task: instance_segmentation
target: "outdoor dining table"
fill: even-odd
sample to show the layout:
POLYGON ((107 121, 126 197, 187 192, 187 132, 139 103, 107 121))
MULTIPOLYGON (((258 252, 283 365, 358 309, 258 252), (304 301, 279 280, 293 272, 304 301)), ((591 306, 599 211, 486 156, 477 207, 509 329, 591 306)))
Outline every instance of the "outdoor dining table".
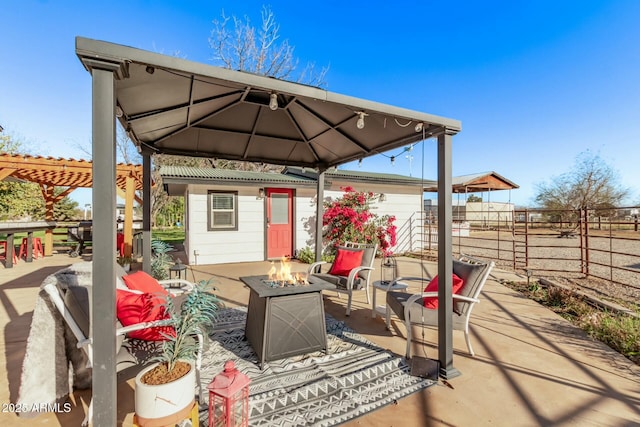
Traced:
POLYGON ((33 246, 33 232, 41 230, 52 229, 56 227, 56 222, 52 221, 42 221, 26 222, 17 221, 13 222, 4 222, 0 223, 0 234, 6 234, 7 236, 6 242, 5 265, 6 268, 13 268, 13 257, 15 252, 14 243, 14 234, 16 233, 27 232, 27 248, 25 262, 32 262, 33 246))
POLYGON ((327 340, 324 307, 321 290, 335 290, 335 285, 317 278, 311 278, 312 283, 287 286, 281 286, 271 281, 265 276, 257 276, 239 277, 250 289, 250 294, 245 331, 245 335, 258 357, 261 370, 265 362, 308 353, 318 350, 327 350, 327 340))

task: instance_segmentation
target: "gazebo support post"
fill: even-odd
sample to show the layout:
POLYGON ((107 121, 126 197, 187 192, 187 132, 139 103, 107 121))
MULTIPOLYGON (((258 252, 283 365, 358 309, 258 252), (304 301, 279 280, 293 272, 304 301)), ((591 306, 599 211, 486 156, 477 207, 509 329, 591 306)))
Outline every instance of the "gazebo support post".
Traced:
POLYGON ((324 205, 323 207, 324 196, 325 170, 318 170, 316 194, 317 194, 316 221, 315 261, 317 262, 322 260, 323 241, 323 221, 324 205))
POLYGON ((142 205, 143 211, 142 215, 143 219, 142 230, 142 268, 144 272, 151 274, 151 199, 151 185, 152 181, 151 170, 151 155, 149 151, 143 149, 142 153, 143 161, 143 196, 142 205))
MULTIPOLYGON (((124 243, 124 251, 123 255, 129 258, 132 254, 133 226, 133 208, 135 188, 134 178, 130 176, 126 177, 125 202, 125 214, 123 227, 124 243)), ((117 248, 118 251, 121 248, 117 248)))
POLYGON ((440 377, 447 379, 456 377, 462 374, 453 366, 453 343, 452 314, 453 310, 452 291, 452 136, 445 131, 437 137, 438 153, 438 274, 441 284, 438 288, 438 352, 440 367, 440 377))
POLYGON ((114 333, 116 322, 115 308, 116 284, 115 266, 116 260, 116 163, 115 140, 116 136, 115 111, 115 88, 114 71, 120 68, 120 64, 106 63, 95 64, 92 70, 92 122, 93 158, 100 160, 93 163, 93 191, 92 196, 94 225, 93 229, 92 288, 90 303, 91 311, 91 337, 101 339, 93 339, 93 363, 92 380, 94 416, 92 425, 101 426, 117 425, 116 338, 114 333))

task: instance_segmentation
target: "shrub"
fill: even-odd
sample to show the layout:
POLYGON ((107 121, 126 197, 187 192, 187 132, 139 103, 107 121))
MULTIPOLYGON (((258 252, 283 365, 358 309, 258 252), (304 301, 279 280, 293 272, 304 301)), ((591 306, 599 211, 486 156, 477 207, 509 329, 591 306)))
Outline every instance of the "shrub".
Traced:
MULTIPOLYGON (((298 251, 296 258, 300 261, 308 264, 312 264, 315 260, 315 252, 310 247, 306 247, 298 251)), ((322 254, 322 261, 332 263, 335 257, 334 255, 328 254, 322 254)))
POLYGON ((362 243, 377 243, 382 255, 392 255, 391 249, 396 243, 396 234, 395 217, 388 215, 380 217, 370 211, 370 204, 379 199, 379 195, 369 192, 357 192, 351 187, 342 187, 344 193, 342 197, 330 202, 325 203, 325 211, 323 217, 323 237, 332 254, 335 247, 347 241, 362 243))
POLYGON ((507 282, 506 285, 521 292, 526 296, 549 308, 586 332, 590 337, 604 343, 625 356, 640 366, 640 318, 627 315, 614 313, 596 308, 585 301, 583 297, 577 295, 569 290, 552 287, 548 288, 541 288, 513 282, 507 282))
POLYGON ((303 249, 299 250, 296 256, 297 259, 302 262, 309 264, 313 263, 315 260, 315 253, 310 247, 306 247, 303 249))

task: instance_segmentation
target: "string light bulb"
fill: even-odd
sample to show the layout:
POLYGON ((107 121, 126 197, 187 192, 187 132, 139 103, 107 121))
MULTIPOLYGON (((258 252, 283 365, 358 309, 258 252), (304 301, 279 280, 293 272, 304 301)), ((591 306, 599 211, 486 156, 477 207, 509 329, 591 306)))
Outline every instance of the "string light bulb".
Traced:
POLYGON ((362 161, 364 160, 360 159, 358 161, 358 167, 361 168, 362 166, 362 161))
POLYGON ((365 127, 365 123, 364 118, 367 114, 361 111, 355 113, 359 115, 356 125, 358 129, 362 129, 365 127))
POLYGON ((424 123, 420 122, 416 124, 415 128, 415 132, 421 132, 423 129, 423 124, 424 123))
POLYGON ((277 110, 278 108, 278 104, 277 95, 276 93, 272 93, 270 96, 269 108, 273 111, 277 110))
POLYGON ((391 165, 394 166, 395 164, 395 156, 392 156, 390 160, 391 160, 391 165))

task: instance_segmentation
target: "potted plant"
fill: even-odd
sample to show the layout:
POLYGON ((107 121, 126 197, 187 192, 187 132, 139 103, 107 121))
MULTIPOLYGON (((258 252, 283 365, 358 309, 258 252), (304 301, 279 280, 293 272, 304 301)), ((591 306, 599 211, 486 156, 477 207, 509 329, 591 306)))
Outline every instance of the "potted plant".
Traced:
POLYGON ((156 363, 141 371, 135 378, 135 406, 136 416, 143 419, 154 419, 175 416, 189 411, 193 404, 197 376, 195 362, 201 349, 197 337, 207 335, 213 326, 217 312, 221 304, 217 297, 212 292, 211 281, 201 281, 189 292, 179 298, 184 299, 179 307, 173 297, 167 296, 164 308, 168 317, 167 323, 173 326, 174 332, 163 334, 166 339, 163 343, 160 354, 154 359, 156 363))

